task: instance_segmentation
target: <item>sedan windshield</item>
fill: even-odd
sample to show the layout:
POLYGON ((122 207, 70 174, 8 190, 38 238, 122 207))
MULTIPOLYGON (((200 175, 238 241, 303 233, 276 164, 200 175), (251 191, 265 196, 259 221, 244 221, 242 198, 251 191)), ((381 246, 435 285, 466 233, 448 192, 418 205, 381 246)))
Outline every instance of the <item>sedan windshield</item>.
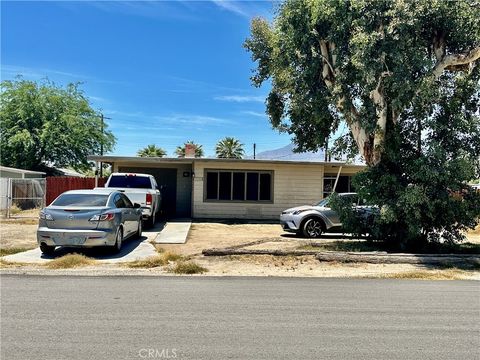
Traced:
POLYGON ((105 206, 107 202, 109 195, 101 194, 63 194, 54 201, 51 205, 56 206, 105 206))

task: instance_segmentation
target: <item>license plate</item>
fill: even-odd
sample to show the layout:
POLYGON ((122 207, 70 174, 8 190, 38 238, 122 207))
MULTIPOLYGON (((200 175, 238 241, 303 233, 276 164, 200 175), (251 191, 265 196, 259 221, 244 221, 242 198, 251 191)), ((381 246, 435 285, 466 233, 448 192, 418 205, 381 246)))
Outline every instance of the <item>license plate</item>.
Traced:
POLYGON ((75 237, 70 237, 68 240, 69 243, 73 245, 80 245, 84 243, 85 239, 85 237, 81 236, 73 236, 75 237))

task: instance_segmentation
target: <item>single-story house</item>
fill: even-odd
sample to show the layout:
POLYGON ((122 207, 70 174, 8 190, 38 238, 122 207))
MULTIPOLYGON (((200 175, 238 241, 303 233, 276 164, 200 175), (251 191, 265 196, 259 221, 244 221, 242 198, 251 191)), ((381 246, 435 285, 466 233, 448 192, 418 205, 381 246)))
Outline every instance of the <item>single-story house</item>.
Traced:
POLYGON ((287 208, 315 202, 330 194, 337 180, 336 192, 349 192, 353 190, 351 186, 351 176, 364 169, 365 165, 356 165, 337 162, 291 161, 271 160, 198 158, 165 158, 102 156, 91 155, 88 159, 96 162, 111 163, 113 172, 134 172, 154 175, 159 186, 163 186, 162 192, 165 212, 171 217, 220 218, 267 220, 278 219, 280 213, 287 208))

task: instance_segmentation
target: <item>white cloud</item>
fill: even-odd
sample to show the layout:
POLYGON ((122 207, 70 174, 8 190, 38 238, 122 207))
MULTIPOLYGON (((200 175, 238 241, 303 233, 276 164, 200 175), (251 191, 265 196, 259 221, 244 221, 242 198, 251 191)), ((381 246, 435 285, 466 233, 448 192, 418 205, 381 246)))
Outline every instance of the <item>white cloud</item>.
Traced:
POLYGON ((232 12, 238 15, 249 18, 250 16, 238 3, 233 1, 219 0, 212 0, 213 3, 219 7, 226 10, 230 12, 232 12))
POLYGON ((124 84, 124 82, 101 79, 92 76, 64 71, 54 69, 42 68, 34 68, 15 65, 1 64, 2 81, 4 79, 3 74, 7 74, 13 76, 20 75, 32 79, 38 80, 48 78, 49 76, 54 77, 70 78, 69 82, 70 81, 87 81, 99 83, 124 84))
POLYGON ((233 95, 227 95, 225 96, 218 96, 214 97, 215 100, 244 103, 245 102, 262 102, 262 104, 265 100, 265 96, 253 96, 233 95))
POLYGON ((240 113, 252 116, 265 118, 267 115, 264 113, 253 111, 243 111, 240 113))
POLYGON ((190 114, 174 114, 169 116, 155 116, 154 119, 163 123, 173 124, 192 125, 205 125, 209 126, 230 125, 235 123, 230 120, 210 116, 190 114))

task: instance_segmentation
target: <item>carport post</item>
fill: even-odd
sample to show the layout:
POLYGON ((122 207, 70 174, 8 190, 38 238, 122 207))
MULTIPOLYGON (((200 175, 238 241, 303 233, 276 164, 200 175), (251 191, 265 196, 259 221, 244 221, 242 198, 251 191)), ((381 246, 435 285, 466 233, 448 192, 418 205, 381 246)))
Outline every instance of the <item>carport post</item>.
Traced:
POLYGON ((332 192, 333 193, 335 192, 336 188, 339 178, 341 171, 343 166, 340 166, 338 171, 336 179, 334 185, 332 192))
POLYGON ((95 161, 95 187, 98 187, 98 161, 95 161))

